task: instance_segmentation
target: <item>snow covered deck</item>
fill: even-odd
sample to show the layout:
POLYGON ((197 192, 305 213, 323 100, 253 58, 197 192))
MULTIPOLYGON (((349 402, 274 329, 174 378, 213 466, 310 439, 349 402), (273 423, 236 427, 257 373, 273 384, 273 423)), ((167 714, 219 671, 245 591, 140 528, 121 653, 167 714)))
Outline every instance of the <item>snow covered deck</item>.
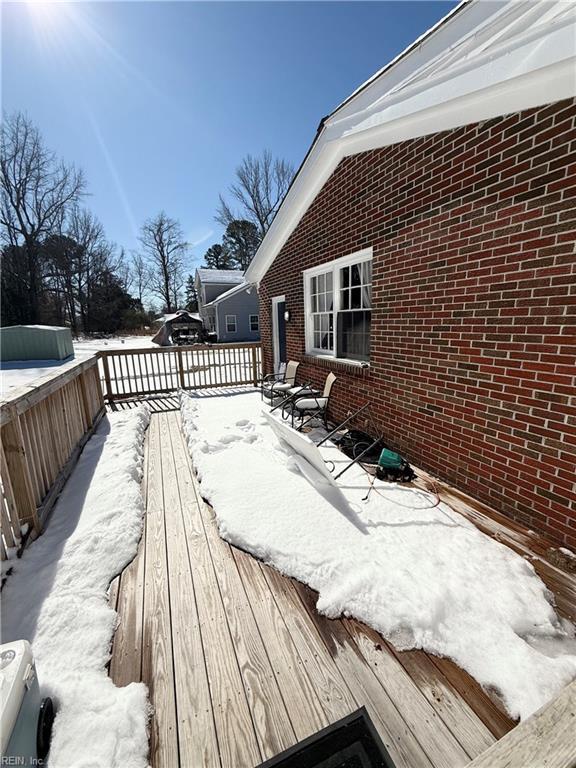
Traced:
MULTIPOLYGON (((211 508, 202 500, 181 430, 180 413, 167 406, 152 414, 145 457, 146 524, 138 556, 112 585, 110 601, 120 615, 109 673, 118 686, 141 680, 148 684, 154 712, 151 728, 150 757, 152 766, 171 768, 177 766, 251 768, 364 704, 398 768, 455 768, 466 765, 515 725, 466 673, 449 661, 418 651, 398 653, 374 631, 351 619, 329 620, 315 612, 315 593, 219 539, 211 508)), ((538 538, 448 488, 441 496, 481 528, 523 554, 533 554, 536 570, 556 596, 560 613, 573 619, 576 614, 575 580, 542 559, 543 545, 538 538)))

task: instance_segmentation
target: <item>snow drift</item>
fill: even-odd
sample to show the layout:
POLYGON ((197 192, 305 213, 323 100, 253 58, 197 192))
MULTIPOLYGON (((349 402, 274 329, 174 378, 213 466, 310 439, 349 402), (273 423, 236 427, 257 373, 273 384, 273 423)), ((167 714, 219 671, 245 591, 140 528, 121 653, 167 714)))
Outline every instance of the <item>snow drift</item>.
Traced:
POLYGON ((32 642, 42 694, 54 698, 57 710, 49 761, 51 768, 144 768, 147 763, 147 732, 148 706, 146 686, 138 683, 117 689, 108 677, 106 667, 117 615, 108 605, 107 592, 110 581, 135 556, 141 533, 144 508, 140 488, 144 435, 149 419, 147 409, 139 408, 110 416, 101 423, 96 433, 88 442, 54 509, 44 534, 16 561, 2 593, 2 642, 25 638, 32 642))
MULTIPOLYGON (((453 659, 487 688, 498 692, 512 717, 525 718, 549 700, 576 676, 576 645, 573 626, 558 619, 551 602, 552 597, 528 561, 479 531, 473 524, 444 504, 433 507, 429 495, 416 489, 377 482, 367 502, 362 501, 368 486, 366 474, 359 468, 349 470, 338 483, 359 525, 333 506, 304 477, 290 448, 280 443, 263 416, 259 394, 253 392, 193 398, 181 392, 182 416, 188 444, 201 481, 202 493, 213 505, 222 537, 319 592, 317 609, 329 617, 354 616, 378 630, 399 649, 418 648, 453 659)), ((333 447, 321 448, 325 456, 337 463, 347 459, 333 447)))

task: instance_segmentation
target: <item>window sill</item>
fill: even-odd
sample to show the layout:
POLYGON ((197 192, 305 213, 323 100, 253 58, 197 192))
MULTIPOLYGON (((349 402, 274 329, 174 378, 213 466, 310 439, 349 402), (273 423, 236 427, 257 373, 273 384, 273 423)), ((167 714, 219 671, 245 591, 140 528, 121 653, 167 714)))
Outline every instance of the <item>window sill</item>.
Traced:
POLYGON ((366 362, 338 358, 328 355, 320 355, 312 353, 305 353, 305 360, 310 363, 318 365, 324 368, 332 368, 344 371, 352 375, 363 377, 370 375, 370 364, 366 362))

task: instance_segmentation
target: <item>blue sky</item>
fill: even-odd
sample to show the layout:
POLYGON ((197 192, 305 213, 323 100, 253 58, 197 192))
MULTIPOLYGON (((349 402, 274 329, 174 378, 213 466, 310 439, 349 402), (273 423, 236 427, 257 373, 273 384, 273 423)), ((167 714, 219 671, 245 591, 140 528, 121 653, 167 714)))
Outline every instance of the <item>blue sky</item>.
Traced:
POLYGON ((179 220, 192 247, 191 269, 200 261, 207 247, 221 237, 221 228, 213 220, 219 192, 225 192, 243 155, 268 149, 298 166, 313 138, 319 121, 366 79, 452 8, 455 2, 134 2, 2 3, 2 109, 26 111, 41 130, 47 144, 66 160, 84 168, 90 195, 85 202, 103 222, 108 237, 129 251, 137 247, 137 230, 144 219, 162 209, 179 220))

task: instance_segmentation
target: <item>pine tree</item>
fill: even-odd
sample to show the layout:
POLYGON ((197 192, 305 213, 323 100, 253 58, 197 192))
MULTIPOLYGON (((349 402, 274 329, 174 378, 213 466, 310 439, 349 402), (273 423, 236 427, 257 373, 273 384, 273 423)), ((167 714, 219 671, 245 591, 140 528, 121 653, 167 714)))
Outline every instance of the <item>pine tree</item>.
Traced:
POLYGON ((255 254, 261 241, 256 225, 249 221, 240 219, 230 222, 223 237, 223 247, 232 257, 235 266, 243 271, 247 269, 255 254))
POLYGON ((198 312, 198 298, 193 274, 190 274, 187 279, 185 289, 185 309, 191 312, 198 312))
POLYGON ((205 267, 212 269, 234 269, 235 267, 231 254, 220 244, 213 244, 206 252, 204 256, 205 267))

